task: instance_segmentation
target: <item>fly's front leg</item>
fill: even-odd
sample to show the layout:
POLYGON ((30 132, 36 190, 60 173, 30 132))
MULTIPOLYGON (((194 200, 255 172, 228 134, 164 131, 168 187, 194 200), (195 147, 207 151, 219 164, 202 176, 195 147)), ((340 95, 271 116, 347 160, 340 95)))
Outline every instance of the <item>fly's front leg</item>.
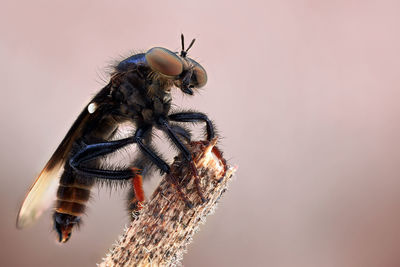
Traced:
POLYGON ((150 147, 146 145, 143 141, 145 137, 151 130, 151 126, 145 126, 137 129, 137 130, 134 136, 135 141, 139 147, 142 153, 149 159, 163 172, 167 174, 167 179, 175 188, 186 205, 187 207, 191 208, 192 206, 191 202, 187 198, 182 191, 179 185, 179 180, 171 173, 169 165, 156 154, 150 147))
POLYGON ((190 167, 190 169, 194 177, 194 180, 196 188, 201 199, 203 203, 206 201, 202 192, 200 185, 200 181, 198 176, 197 169, 194 163, 193 158, 191 153, 178 137, 169 124, 169 122, 165 119, 160 117, 159 121, 162 130, 167 133, 168 136, 178 148, 182 153, 185 158, 188 162, 190 167))
POLYGON ((215 137, 215 128, 211 120, 205 114, 198 112, 179 112, 181 113, 170 114, 168 117, 169 120, 179 122, 206 122, 207 140, 210 141, 215 137))

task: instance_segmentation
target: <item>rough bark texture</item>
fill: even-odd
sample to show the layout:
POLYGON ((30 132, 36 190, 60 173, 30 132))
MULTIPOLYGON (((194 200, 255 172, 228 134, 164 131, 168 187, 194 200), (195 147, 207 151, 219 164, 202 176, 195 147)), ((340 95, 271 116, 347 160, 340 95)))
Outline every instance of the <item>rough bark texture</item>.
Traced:
POLYGON ((187 162, 180 156, 176 157, 170 171, 179 179, 180 188, 194 207, 188 208, 180 195, 167 177, 163 179, 147 204, 145 204, 138 217, 119 239, 114 247, 99 266, 174 266, 179 265, 187 246, 191 241, 194 233, 198 231, 199 225, 204 222, 207 215, 213 212, 220 197, 226 190, 227 184, 236 169, 228 166, 219 151, 215 146, 216 140, 209 142, 194 142, 190 145, 199 176, 200 186, 206 200, 203 204, 200 198, 194 180, 191 176, 187 162))

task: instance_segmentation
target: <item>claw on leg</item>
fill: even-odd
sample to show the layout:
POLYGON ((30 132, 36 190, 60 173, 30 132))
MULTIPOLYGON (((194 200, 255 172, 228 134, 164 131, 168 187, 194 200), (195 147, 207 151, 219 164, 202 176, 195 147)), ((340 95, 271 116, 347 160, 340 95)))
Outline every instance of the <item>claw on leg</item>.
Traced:
POLYGON ((183 177, 188 177, 188 179, 193 179, 194 185, 199 197, 204 204, 207 200, 204 196, 200 181, 198 170, 202 166, 206 166, 213 157, 217 158, 220 163, 218 169, 221 169, 221 173, 226 171, 226 163, 222 156, 222 153, 215 146, 217 141, 216 137, 210 141, 195 141, 190 143, 190 147, 192 147, 192 160, 188 161, 182 156, 178 164, 174 164, 171 168, 171 173, 167 174, 168 176, 168 180, 174 187, 177 191, 181 199, 185 202, 188 207, 191 207, 192 205, 183 192, 182 188, 187 185, 188 181, 183 177))
POLYGON ((191 172, 193 176, 195 185, 199 196, 201 199, 202 203, 205 203, 206 201, 202 192, 202 190, 200 186, 200 178, 199 180, 197 169, 193 160, 191 160, 189 164, 190 166, 191 172))

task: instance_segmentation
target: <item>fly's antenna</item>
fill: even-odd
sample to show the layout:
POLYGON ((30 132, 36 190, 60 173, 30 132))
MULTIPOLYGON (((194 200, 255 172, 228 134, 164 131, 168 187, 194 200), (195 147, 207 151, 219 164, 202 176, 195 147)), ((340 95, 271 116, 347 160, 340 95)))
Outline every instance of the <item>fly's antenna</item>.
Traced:
POLYGON ((181 48, 182 46, 181 55, 184 51, 184 36, 182 32, 181 35, 181 48))
POLYGON ((181 57, 185 58, 188 52, 188 51, 193 45, 196 39, 193 39, 190 44, 186 50, 185 50, 184 46, 185 48, 184 41, 184 36, 182 32, 181 37, 181 41, 182 49, 180 55, 181 57))

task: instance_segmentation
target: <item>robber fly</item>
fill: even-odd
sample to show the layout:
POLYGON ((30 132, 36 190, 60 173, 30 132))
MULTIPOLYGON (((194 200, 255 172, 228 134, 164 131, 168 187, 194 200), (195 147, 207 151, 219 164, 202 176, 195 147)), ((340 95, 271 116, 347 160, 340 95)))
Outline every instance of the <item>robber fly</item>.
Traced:
MULTIPOLYGON (((131 181, 129 208, 133 211, 139 210, 144 198, 142 179, 148 177, 153 165, 163 173, 171 175, 169 166, 158 154, 152 146, 152 133, 155 128, 163 131, 188 161, 193 178, 198 179, 192 156, 186 145, 190 141, 191 133, 180 124, 184 122, 205 122, 207 139, 211 141, 215 136, 214 126, 205 114, 193 111, 170 113, 172 103, 171 92, 172 88, 178 88, 185 94, 192 95, 196 89, 204 86, 208 80, 205 69, 193 59, 187 57, 187 53, 194 43, 194 38, 186 50, 184 46, 184 36, 181 34, 182 49, 180 53, 175 53, 165 48, 155 47, 146 52, 133 55, 119 62, 115 67, 109 83, 97 93, 78 117, 30 189, 20 209, 17 219, 17 228, 23 228, 36 221, 43 211, 52 206, 56 198, 53 217, 55 230, 58 235, 58 240, 63 243, 69 240, 73 228, 80 223, 92 186, 98 181, 131 181), (132 167, 125 169, 108 168, 101 167, 101 158, 131 144, 136 144, 141 154, 132 163, 132 167), (120 125, 125 122, 132 122, 135 127, 135 133, 131 136, 121 139, 113 139, 120 125)), ((177 190, 181 193, 184 201, 188 201, 177 186, 177 190)), ((199 196, 204 199, 198 186, 199 196)), ((173 176, 171 181, 178 181, 173 176)))

